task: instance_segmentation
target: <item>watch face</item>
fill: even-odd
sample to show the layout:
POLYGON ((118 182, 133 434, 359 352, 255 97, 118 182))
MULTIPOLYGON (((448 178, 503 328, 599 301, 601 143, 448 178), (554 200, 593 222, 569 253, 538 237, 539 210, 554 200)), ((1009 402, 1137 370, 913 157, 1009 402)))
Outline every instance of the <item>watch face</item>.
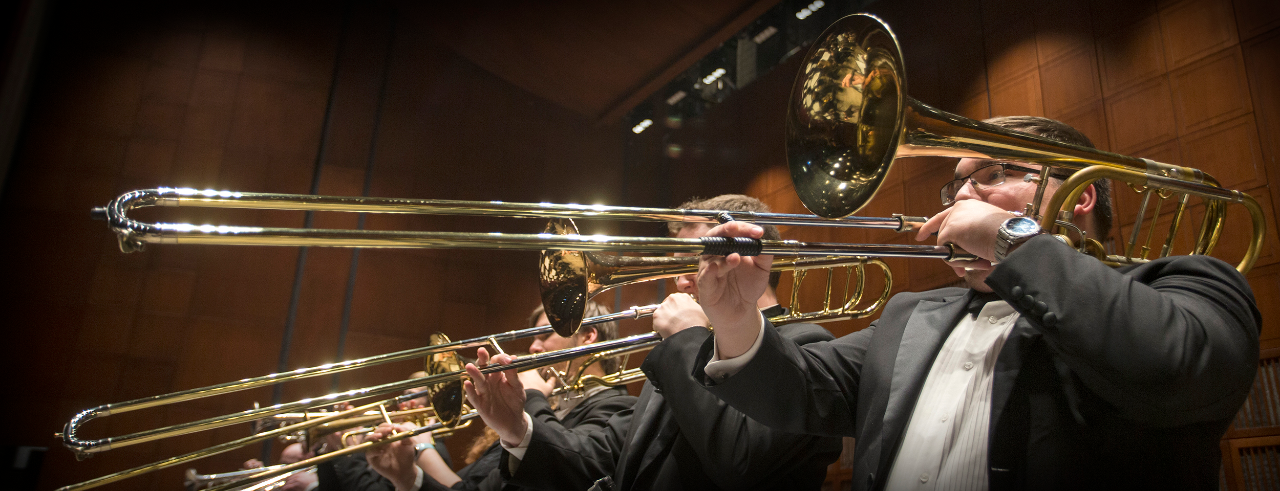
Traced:
POLYGON ((1032 219, 1025 217, 1016 217, 1005 222, 1005 226, 1011 235, 1016 236, 1024 236, 1034 234, 1040 231, 1039 224, 1032 219))

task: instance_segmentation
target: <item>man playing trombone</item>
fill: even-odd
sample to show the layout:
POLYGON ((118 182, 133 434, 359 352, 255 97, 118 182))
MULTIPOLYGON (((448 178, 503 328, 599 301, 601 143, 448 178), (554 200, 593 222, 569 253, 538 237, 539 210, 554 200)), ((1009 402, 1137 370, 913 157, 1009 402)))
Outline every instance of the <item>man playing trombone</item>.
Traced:
MULTIPOLYGON (((648 379, 634 408, 616 414, 602 430, 564 432, 521 410, 522 381, 508 371, 482 376, 474 364, 466 367, 471 380, 464 385, 467 395, 486 422, 497 431, 510 459, 500 469, 510 483, 545 489, 639 490, 720 489, 817 489, 824 480, 827 466, 840 455, 841 440, 773 430, 743 415, 705 391, 691 376, 693 355, 709 336, 705 314, 693 299, 698 289, 691 275, 677 278, 678 293, 669 296, 654 313, 654 328, 664 340, 647 355, 641 367, 648 379)), ((682 208, 767 212, 767 207, 757 199, 739 195, 726 195, 711 199, 686 203, 682 208)), ((781 327, 783 334, 801 344, 832 339, 831 333, 813 324, 797 324, 781 327)), ((771 287, 754 297, 751 309, 764 309, 766 317, 784 314, 771 287)), ((684 238, 701 237, 711 228, 704 224, 672 224, 671 234, 684 238)), ((510 357, 500 354, 493 360, 501 365, 509 362, 510 357)), ((485 365, 489 356, 481 351, 477 365, 485 365)), ((777 238, 776 228, 767 233, 777 238)))
MULTIPOLYGON (((1175 256, 1115 270, 1070 248, 1015 213, 1034 200, 1039 165, 963 158, 940 194, 948 207, 920 228, 917 239, 951 243, 983 259, 956 270, 969 287, 896 295, 871 327, 831 342, 801 346, 783 337, 754 311, 754 298, 766 288, 770 257, 703 257, 697 279, 702 305, 715 328, 715 337, 698 354, 696 374, 710 391, 758 420, 784 430, 856 437, 853 489, 1217 489, 1220 438, 1245 399, 1256 371, 1260 318, 1248 283, 1233 267, 1207 256, 1175 256)), ((1015 117, 989 120, 994 125, 1088 147, 1088 140, 1067 125, 1043 118, 1015 117)), ((1095 182, 1074 204, 1076 225, 1104 236, 1110 220, 1105 190, 1095 182)), ((711 231, 712 235, 761 237, 759 226, 730 222, 711 231)), ((1052 175, 1050 191, 1061 183, 1052 175)))
MULTIPOLYGON (((475 461, 455 473, 440 457, 428 434, 373 448, 366 453, 370 466, 393 483, 397 491, 416 490, 486 490, 513 489, 505 485, 498 469, 502 451, 497 441, 488 441, 488 450, 475 461)), ((569 390, 553 395, 563 378, 558 373, 545 378, 536 370, 528 370, 518 375, 526 390, 523 410, 537 417, 541 423, 566 431, 587 431, 602 428, 613 415, 632 406, 637 398, 627 394, 626 386, 610 387, 601 385, 580 390, 569 390)), ((585 327, 573 336, 565 337, 552 333, 537 336, 530 347, 530 353, 539 353, 615 339, 618 335, 618 322, 614 321, 585 327)), ((608 358, 582 369, 583 375, 603 376, 616 370, 618 361, 613 358, 608 358)), ((367 441, 377 441, 395 432, 411 430, 411 425, 393 425, 384 423, 367 437, 367 441)), ((540 305, 531 315, 529 327, 549 325, 547 317, 540 305)), ((608 310, 596 302, 586 302, 585 314, 591 317, 609 314, 608 310)), ((563 373, 575 373, 578 368, 574 360, 563 373)))

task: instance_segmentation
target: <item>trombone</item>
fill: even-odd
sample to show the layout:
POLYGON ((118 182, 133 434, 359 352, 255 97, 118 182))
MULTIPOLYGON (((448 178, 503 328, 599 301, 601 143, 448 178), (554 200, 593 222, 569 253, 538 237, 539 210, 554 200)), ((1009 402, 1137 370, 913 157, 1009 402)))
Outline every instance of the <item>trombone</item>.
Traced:
POLYGON ((184 483, 187 490, 203 490, 218 486, 234 483, 231 489, 235 491, 269 491, 283 486, 286 479, 290 476, 300 473, 316 473, 315 467, 307 467, 280 474, 268 479, 246 484, 241 481, 250 476, 277 469, 286 464, 281 465, 211 474, 200 474, 193 468, 188 468, 184 476, 184 483))
POLYGON ((1235 268, 1243 274, 1253 266, 1263 241, 1265 222, 1260 205, 1245 192, 1223 189, 1215 179, 1199 170, 1067 144, 946 113, 909 97, 901 48, 893 31, 881 19, 869 14, 854 14, 836 21, 815 41, 793 86, 786 121, 788 164, 795 189, 805 207, 820 217, 848 216, 873 198, 895 159, 922 156, 999 159, 1036 163, 1042 166, 1033 203, 1026 203, 1025 214, 1039 218, 1041 229, 1075 236, 1060 235, 1066 242, 1114 267, 1146 262, 1151 238, 1140 249, 1136 246, 1152 194, 1159 198, 1155 212, 1159 216, 1159 204, 1179 193, 1168 237, 1159 255, 1166 257, 1190 195, 1205 200, 1205 216, 1192 254, 1208 254, 1216 244, 1222 230, 1227 203, 1242 204, 1248 211, 1253 229, 1249 249, 1235 268), (1144 195, 1133 232, 1121 255, 1106 254, 1102 244, 1071 224, 1073 204, 1088 185, 1104 177, 1126 183, 1144 195), (1049 177, 1055 168, 1077 171, 1055 191, 1048 206, 1040 208, 1048 187, 1049 177))
MULTIPOLYGON (((247 445, 300 432, 316 433, 312 428, 339 424, 372 411, 384 414, 384 407, 428 395, 442 427, 450 427, 474 417, 474 413, 464 412, 461 381, 465 374, 455 350, 485 346, 502 353, 501 342, 553 332, 551 326, 540 326, 453 342, 442 334, 432 334, 431 345, 406 351, 302 369, 87 409, 74 416, 59 436, 79 456, 88 456, 115 448, 266 418, 283 413, 296 413, 311 408, 352 401, 423 387, 429 389, 368 403, 346 411, 326 413, 303 413, 302 421, 153 463, 64 487, 59 490, 87 489, 228 451, 247 445), (228 393, 267 385, 424 356, 428 357, 427 376, 243 411, 222 416, 98 440, 84 440, 76 436, 85 423, 103 416, 228 393)), ((893 283, 889 267, 880 260, 848 257, 790 258, 777 257, 774 261, 774 268, 800 271, 845 267, 847 275, 859 282, 852 288, 846 280, 845 302, 833 308, 828 298, 819 314, 804 319, 809 321, 836 320, 870 315, 887 301, 893 283), (884 289, 871 305, 859 308, 864 294, 865 266, 869 264, 879 267, 884 275, 884 289)), ((482 373, 511 369, 521 371, 568 361, 579 357, 605 352, 611 357, 650 349, 662 340, 655 332, 561 350, 520 356, 511 365, 485 367, 482 373)), ((625 319, 649 317, 659 306, 655 304, 582 320, 584 326, 625 319)), ((675 276, 696 271, 695 258, 667 258, 681 260, 683 264, 663 270, 657 277, 675 276)), ((631 281, 640 281, 629 268, 614 265, 596 270, 604 277, 614 273, 631 281)), ((347 455, 349 448, 368 448, 357 445, 326 455, 347 455)), ((793 290, 800 288, 802 277, 795 280, 793 290)), ((834 290, 830 281, 825 291, 830 295, 834 290)), ((614 282, 611 276, 601 281, 614 282)))
MULTIPOLYGON (((563 373, 556 371, 563 383, 553 390, 552 396, 575 392, 581 393, 598 386, 614 387, 643 380, 646 375, 638 368, 625 368, 625 360, 619 364, 619 370, 603 376, 585 375, 588 366, 610 358, 621 357, 651 349, 662 340, 656 332, 642 334, 549 352, 517 356, 509 365, 490 365, 479 369, 482 374, 510 370, 521 371, 548 366, 586 356, 572 377, 565 377, 563 373)), ((771 322, 779 324, 798 321, 821 322, 866 317, 878 310, 887 302, 892 286, 892 275, 887 265, 881 261, 873 259, 851 263, 847 258, 797 259, 780 259, 799 272, 821 269, 828 270, 826 290, 829 296, 833 291, 831 268, 844 267, 850 278, 857 278, 858 285, 851 290, 847 285, 844 293, 845 301, 835 308, 828 297, 820 311, 801 315, 786 315, 770 318, 771 322), (864 307, 859 307, 863 302, 866 263, 880 267, 884 276, 884 288, 872 302, 864 307)), ((437 432, 448 428, 447 423, 442 422, 395 434, 376 442, 366 442, 332 453, 273 468, 246 477, 241 481, 210 490, 223 491, 233 486, 261 479, 269 479, 340 456, 397 441, 427 432, 437 432)), ((442 362, 442 366, 456 366, 453 371, 437 375, 446 378, 445 384, 456 384, 447 392, 460 393, 460 382, 465 373, 461 370, 455 354, 450 353, 450 360, 442 362)), ((466 422, 479 415, 474 409, 459 416, 458 421, 466 422)), ((804 279, 802 274, 793 281, 793 292, 798 290, 804 279)), ((413 398, 422 393, 415 393, 402 396, 413 398)), ((432 401, 439 401, 438 395, 432 395, 432 401)), ((502 352, 500 347, 493 345, 498 352, 502 352)), ((775 259, 775 269, 780 260, 775 259)))

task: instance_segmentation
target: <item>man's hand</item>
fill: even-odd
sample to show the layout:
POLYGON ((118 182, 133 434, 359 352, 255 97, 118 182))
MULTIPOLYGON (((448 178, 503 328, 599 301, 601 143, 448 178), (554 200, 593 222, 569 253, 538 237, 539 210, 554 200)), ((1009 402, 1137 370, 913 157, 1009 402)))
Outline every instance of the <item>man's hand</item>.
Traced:
POLYGON ((695 326, 707 326, 709 322, 702 308, 690 294, 676 293, 668 296, 653 314, 653 328, 661 337, 665 339, 685 329, 695 326))
POLYGON ((527 389, 537 390, 545 396, 549 397, 554 390, 556 385, 557 376, 553 373, 547 378, 543 378, 539 370, 526 370, 517 374, 520 383, 527 389))
MULTIPOLYGON (((407 438, 389 444, 376 446, 367 450, 366 459, 371 468, 392 482, 397 490, 411 489, 416 481, 417 473, 414 460, 414 443, 412 438, 407 438)), ((382 423, 372 432, 364 437, 367 442, 378 441, 400 432, 413 430, 413 425, 382 423)))
MULTIPOLYGON (((746 256, 732 254, 725 257, 701 255, 697 280, 699 302, 708 319, 716 327, 716 347, 722 359, 733 358, 746 352, 754 343, 759 332, 760 316, 756 303, 768 287, 768 278, 772 264, 772 255, 746 256)), ((729 222, 711 229, 705 236, 746 237, 761 239, 764 230, 756 225, 744 222, 729 222)))
POLYGON ((938 245, 951 243, 985 260, 981 260, 961 265, 951 265, 962 277, 965 269, 990 269, 994 254, 994 246, 997 232, 1002 223, 1011 217, 1010 212, 980 200, 964 199, 957 202, 931 218, 919 228, 915 240, 920 241, 925 240, 936 231, 938 245))
MULTIPOLYGON (((468 400, 488 426, 494 429, 504 443, 511 447, 517 446, 522 442, 527 429, 523 408, 526 398, 523 385, 514 370, 495 371, 487 375, 482 374, 477 365, 482 367, 489 364, 490 358, 485 348, 478 348, 477 353, 477 362, 473 364, 469 363, 464 367, 469 377, 463 384, 468 400)), ((506 354, 500 354, 493 357, 494 364, 505 365, 511 363, 513 357, 506 354)))
MULTIPOLYGON (((312 487, 313 484, 318 484, 318 477, 316 473, 312 471, 303 470, 295 473, 286 478, 283 486, 278 489, 281 491, 305 491, 312 487)), ((408 484, 412 487, 413 480, 408 484)))

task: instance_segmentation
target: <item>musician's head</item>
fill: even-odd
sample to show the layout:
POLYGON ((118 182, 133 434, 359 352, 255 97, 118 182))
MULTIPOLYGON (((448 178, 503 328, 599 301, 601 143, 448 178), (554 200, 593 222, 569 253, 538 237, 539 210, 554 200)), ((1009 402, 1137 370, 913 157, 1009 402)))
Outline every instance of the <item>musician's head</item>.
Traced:
POLYGON ((309 458, 308 454, 301 443, 291 443, 282 450, 279 460, 281 464, 290 464, 309 458))
MULTIPOLYGON (((1041 166, 1017 161, 966 158, 960 160, 955 169, 954 179, 970 178, 956 183, 958 187, 953 189, 955 200, 978 199, 1011 211, 1024 211, 1025 205, 1034 200, 1037 183, 1031 179, 1035 177, 1041 166)), ((1108 236, 1112 223, 1111 187, 1110 180, 1098 180, 1086 189, 1075 205, 1075 223, 1088 233, 1091 238, 1102 240, 1108 236)), ((983 122, 1011 130, 1035 135, 1061 142, 1094 149, 1093 143, 1075 128, 1055 120, 1030 116, 1010 116, 987 119, 983 122)), ((1041 204, 1042 214, 1053 193, 1074 170, 1054 169, 1041 204)))
MULTIPOLYGON (((619 331, 619 325, 618 320, 604 323, 592 325, 583 325, 578 332, 567 338, 555 333, 543 334, 535 337, 529 349, 530 353, 539 353, 559 350, 592 343, 616 339, 619 331)), ((529 327, 544 326, 550 324, 544 309, 540 304, 529 316, 529 327)), ((606 307, 593 301, 587 301, 585 308, 585 317, 595 317, 611 313, 606 307)), ((604 373, 611 373, 617 369, 617 359, 606 359, 599 364, 604 373)))
MULTIPOLYGON (((1035 199, 1037 184, 1034 180, 1042 166, 1015 161, 965 158, 960 160, 955 168, 954 181, 942 190, 944 202, 950 192, 953 201, 971 199, 980 200, 1006 210, 1020 212, 1035 199)), ((1088 186, 1074 205, 1074 223, 1092 237, 1101 241, 1107 237, 1112 223, 1112 210, 1109 180, 1099 180, 1088 186)), ((1011 130, 1036 135, 1053 140, 1085 147, 1093 148, 1092 142, 1077 130, 1063 123, 1046 118, 1025 116, 991 118, 985 122, 1011 130)), ((1051 196, 1074 171, 1056 168, 1051 175, 1040 205, 1040 213, 1044 213, 1051 196)), ((982 291, 991 291, 985 283, 990 269, 972 269, 964 272, 965 281, 972 288, 982 291)))
MULTIPOLYGON (((753 197, 737 194, 728 194, 706 199, 694 198, 680 205, 678 209, 689 209, 767 213, 771 210, 765 203, 753 197)), ((715 225, 706 223, 669 222, 668 227, 671 237, 684 238, 698 238, 704 236, 715 225)), ((675 281, 677 290, 684 293, 696 294, 697 290, 695 273, 678 277, 675 281)), ((774 225, 760 225, 764 230, 763 239, 770 240, 781 240, 780 231, 774 225)), ((769 294, 777 288, 781 274, 778 270, 770 273, 769 282, 770 287, 769 294)))
MULTIPOLYGON (((431 404, 426 394, 422 396, 399 403, 398 406, 400 410, 405 410, 426 407, 431 404)), ((428 387, 419 387, 407 389, 402 392, 403 395, 418 393, 425 391, 428 387)), ((424 371, 417 371, 410 374, 409 379, 414 379, 426 377, 428 373, 424 371)))

